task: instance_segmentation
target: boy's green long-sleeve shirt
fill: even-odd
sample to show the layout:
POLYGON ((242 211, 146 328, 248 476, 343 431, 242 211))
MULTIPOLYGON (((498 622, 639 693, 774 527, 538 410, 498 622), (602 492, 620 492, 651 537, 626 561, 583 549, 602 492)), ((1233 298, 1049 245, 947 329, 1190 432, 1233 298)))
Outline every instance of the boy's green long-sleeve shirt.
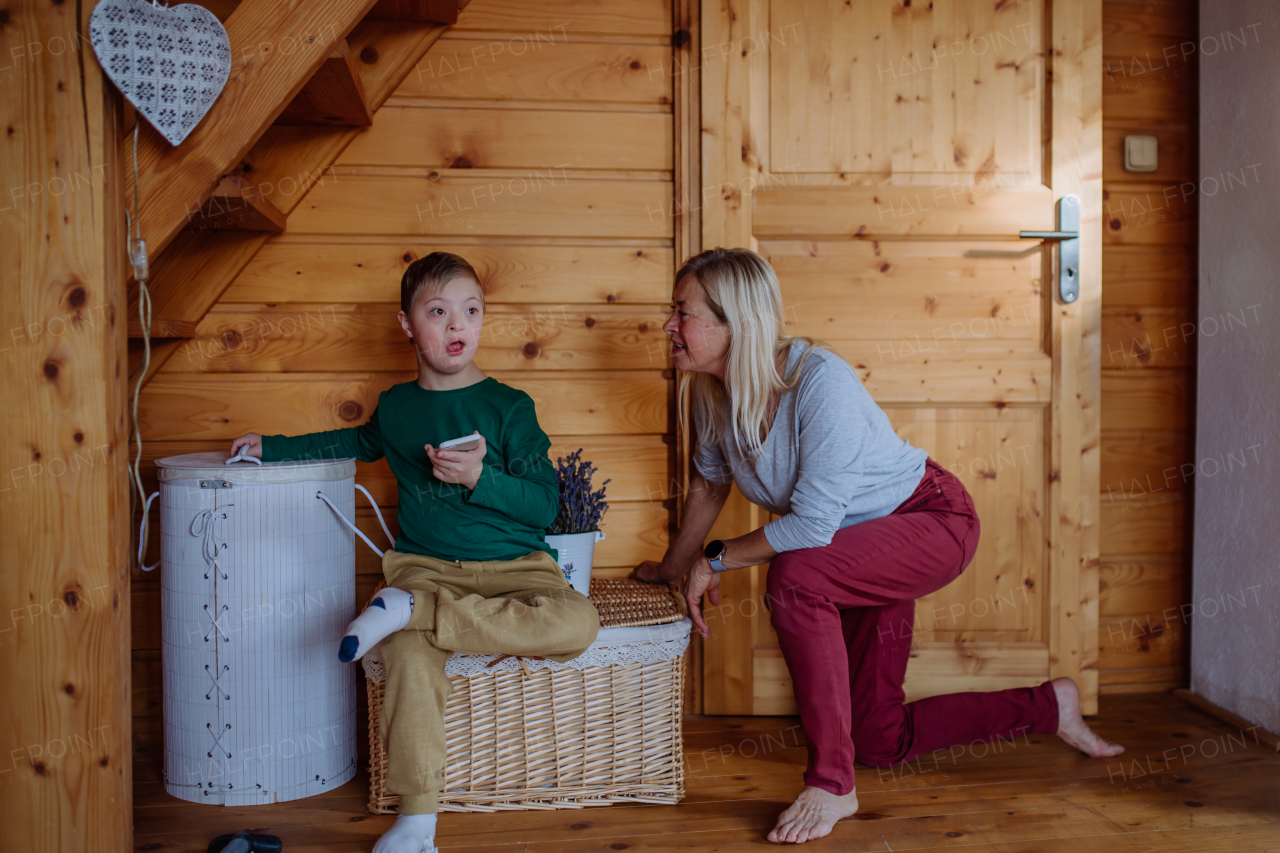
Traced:
POLYGON ((533 400, 526 393, 488 377, 473 385, 446 391, 425 391, 416 381, 399 384, 382 393, 369 421, 362 426, 289 437, 279 435, 263 436, 262 461, 353 457, 367 463, 386 457, 398 484, 400 534, 394 549, 449 560, 508 560, 538 549, 555 555, 544 539, 544 531, 558 513, 559 499, 554 468, 547 455, 551 442, 538 423, 533 400), (477 429, 488 443, 482 473, 473 491, 462 484, 445 483, 435 478, 424 446, 471 434, 477 429))

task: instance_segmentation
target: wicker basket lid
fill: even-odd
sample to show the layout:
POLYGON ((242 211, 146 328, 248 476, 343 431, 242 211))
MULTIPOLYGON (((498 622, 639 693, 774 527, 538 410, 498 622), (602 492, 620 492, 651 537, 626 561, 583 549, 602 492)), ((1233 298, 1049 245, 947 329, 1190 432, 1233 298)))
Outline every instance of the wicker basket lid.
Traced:
POLYGON ((589 597, 599 613, 602 628, 610 628, 652 626, 678 622, 685 617, 685 605, 677 587, 670 584, 651 584, 628 578, 609 579, 605 578, 592 578, 589 597))
POLYGON ((347 479, 355 477, 355 460, 351 458, 271 462, 259 464, 240 461, 227 466, 228 452, 212 451, 167 457, 156 460, 158 479, 162 482, 186 479, 216 478, 236 483, 280 484, 306 481, 330 481, 347 479))

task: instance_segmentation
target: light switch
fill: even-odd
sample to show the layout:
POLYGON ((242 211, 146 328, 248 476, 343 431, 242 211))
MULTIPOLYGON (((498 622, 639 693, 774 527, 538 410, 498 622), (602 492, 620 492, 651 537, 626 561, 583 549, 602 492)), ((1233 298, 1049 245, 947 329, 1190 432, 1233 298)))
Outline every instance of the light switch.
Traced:
POLYGON ((1124 170, 1132 172, 1153 172, 1157 170, 1158 164, 1158 145, 1156 137, 1150 136, 1131 135, 1124 138, 1124 170))

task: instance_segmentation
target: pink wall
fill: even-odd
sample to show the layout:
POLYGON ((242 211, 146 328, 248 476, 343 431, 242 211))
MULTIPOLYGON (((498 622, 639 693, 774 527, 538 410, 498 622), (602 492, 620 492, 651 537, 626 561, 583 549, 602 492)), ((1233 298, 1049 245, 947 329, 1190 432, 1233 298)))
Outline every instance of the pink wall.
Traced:
POLYGON ((1280 4, 1272 0, 1200 0, 1200 166, 1199 201, 1200 277, 1193 568, 1191 686, 1201 696, 1273 732, 1280 732, 1280 4))

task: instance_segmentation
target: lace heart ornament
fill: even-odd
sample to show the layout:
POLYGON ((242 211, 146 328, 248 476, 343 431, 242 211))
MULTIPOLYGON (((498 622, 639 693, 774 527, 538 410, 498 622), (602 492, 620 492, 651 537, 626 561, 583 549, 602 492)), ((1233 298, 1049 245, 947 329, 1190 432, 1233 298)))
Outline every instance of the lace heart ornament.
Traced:
POLYGON ((95 7, 90 20, 90 41, 104 71, 136 110, 173 146, 182 142, 208 111, 227 82, 232 58, 228 35, 216 16, 201 6, 186 4, 170 8, 157 6, 146 0, 105 0, 95 7))

